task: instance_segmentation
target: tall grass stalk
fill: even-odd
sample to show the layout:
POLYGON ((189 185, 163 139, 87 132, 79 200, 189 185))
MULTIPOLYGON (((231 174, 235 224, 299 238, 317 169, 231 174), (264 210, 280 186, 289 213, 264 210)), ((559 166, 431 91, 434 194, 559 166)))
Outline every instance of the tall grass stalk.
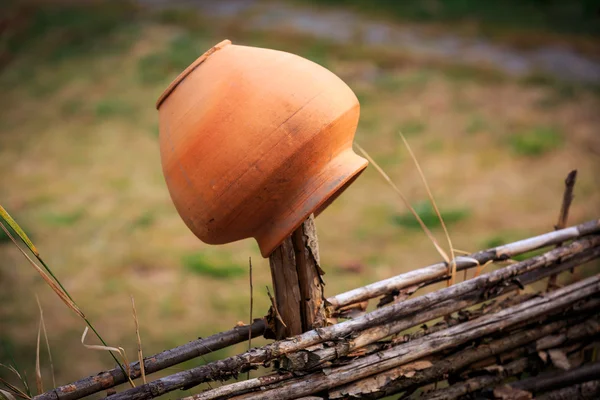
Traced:
MULTIPOLYGON (((66 305, 80 317, 98 338, 105 347, 109 347, 95 328, 79 308, 71 296, 66 289, 41 257, 39 252, 33 243, 18 224, 0 204, 0 226, 15 245, 42 277, 45 281, 66 305), (6 227, 5 223, 12 229, 45 269, 46 273, 35 263, 19 245, 16 240, 6 227)), ((123 373, 129 376, 126 372, 124 367, 112 351, 109 351, 113 359, 119 366, 123 373)))

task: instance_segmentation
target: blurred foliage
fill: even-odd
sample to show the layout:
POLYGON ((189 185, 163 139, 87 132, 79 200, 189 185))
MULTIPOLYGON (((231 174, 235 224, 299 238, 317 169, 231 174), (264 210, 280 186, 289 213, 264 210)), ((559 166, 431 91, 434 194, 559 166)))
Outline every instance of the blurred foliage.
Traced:
POLYGON ((3 39, 0 43, 0 67, 18 55, 24 53, 33 53, 37 59, 47 61, 60 61, 75 55, 80 56, 99 50, 104 54, 123 50, 113 41, 109 41, 115 32, 130 29, 137 14, 134 4, 127 1, 48 2, 34 3, 9 1, 0 7, 0 22, 3 26, 2 34, 3 39))
POLYGON ((563 134, 555 128, 543 126, 538 126, 522 132, 509 136, 509 143, 513 151, 517 154, 529 156, 538 156, 561 147, 564 142, 563 134))
POLYGON ((362 11, 383 14, 403 20, 409 20, 421 22, 446 22, 457 23, 477 21, 484 27, 504 27, 525 29, 529 30, 538 29, 568 33, 600 34, 600 0, 505 0, 501 1, 469 0, 379 0, 364 1, 358 0, 302 0, 307 2, 337 6, 348 5, 355 7, 362 11))
MULTIPOLYGON (((429 201, 423 201, 412 206, 428 228, 432 229, 441 227, 441 223, 433 207, 429 201)), ((466 209, 453 209, 445 210, 441 209, 440 212, 444 221, 447 226, 465 219, 470 215, 469 211, 466 209)), ((393 217, 393 222, 400 226, 411 229, 419 230, 422 228, 411 212, 407 212, 393 217)))
POLYGON ((144 84, 153 84, 161 82, 167 77, 178 73, 184 70, 192 62, 208 48, 210 48, 212 42, 210 42, 203 38, 201 34, 184 33, 178 36, 172 40, 167 48, 161 51, 147 55, 139 60, 138 64, 138 68, 140 79, 144 84))
POLYGON ((42 220, 48 225, 60 227, 61 226, 69 226, 74 224, 80 220, 84 215, 84 210, 76 210, 76 211, 64 213, 55 213, 57 212, 48 213, 42 216, 42 220))
POLYGON ((205 253, 199 252, 195 252, 184 256, 182 260, 183 264, 187 271, 200 275, 220 279, 225 279, 238 277, 246 274, 246 270, 240 266, 231 262, 228 257, 224 256, 220 258, 216 257, 208 257, 205 253))

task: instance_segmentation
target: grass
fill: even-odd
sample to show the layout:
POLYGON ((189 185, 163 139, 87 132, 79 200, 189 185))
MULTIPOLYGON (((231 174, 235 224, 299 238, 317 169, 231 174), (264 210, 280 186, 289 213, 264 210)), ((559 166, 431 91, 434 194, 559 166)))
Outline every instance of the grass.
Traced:
POLYGON ((421 120, 415 119, 410 119, 400 124, 398 128, 399 131, 406 136, 410 136, 420 134, 426 130, 427 126, 425 122, 421 120))
POLYGON ((187 32, 174 37, 164 50, 154 53, 145 56, 138 61, 138 73, 140 81, 144 84, 149 85, 163 82, 166 77, 173 77, 177 74, 182 71, 192 62, 213 45, 200 34, 194 34, 187 32))
POLYGON ((194 274, 219 279, 225 279, 236 278, 245 275, 247 272, 245 268, 231 262, 228 257, 219 258, 208 257, 204 252, 196 252, 183 256, 182 262, 186 270, 194 274))
POLYGON ((480 133, 488 129, 488 124, 486 120, 482 117, 478 115, 473 115, 469 120, 465 129, 465 132, 470 135, 480 133))
POLYGON ((45 223, 48 225, 58 227, 67 227, 72 225, 80 221, 85 214, 84 210, 79 210, 65 213, 59 213, 53 212, 44 214, 41 219, 45 223))
POLYGON ((538 126, 509 136, 508 142, 511 149, 515 154, 526 156, 539 156, 558 149, 564 144, 564 136, 562 132, 555 128, 546 126, 538 126))
MULTIPOLYGON (((416 204, 412 206, 428 228, 432 229, 441 228, 441 223, 432 206, 427 200, 416 204)), ((466 209, 457 208, 455 209, 440 210, 440 211, 445 223, 448 225, 454 224, 467 219, 471 213, 466 209)), ((411 213, 407 212, 402 214, 392 216, 392 222, 396 225, 405 228, 418 230, 422 229, 411 213)))
POLYGON ((434 71, 427 69, 420 69, 416 71, 405 73, 392 73, 386 72, 377 77, 375 84, 378 89, 384 90, 390 92, 398 92, 410 90, 421 90, 425 89, 426 85, 430 81, 431 77, 435 75, 434 71))
POLYGON ((89 2, 82 4, 75 2, 62 2, 49 4, 41 3, 29 8, 26 3, 16 2, 2 11, 12 17, 7 19, 3 40, 0 46, 0 54, 4 60, 11 60, 21 55, 35 54, 35 58, 46 63, 58 63, 75 57, 105 55, 109 52, 121 52, 130 44, 137 14, 134 3, 115 1, 89 2), (114 40, 116 35, 127 32, 128 40, 114 40))
POLYGON ((362 11, 395 18, 403 21, 432 22, 441 22, 459 24, 476 21, 484 28, 507 29, 519 29, 529 31, 536 30, 594 35, 600 33, 600 27, 596 13, 599 5, 598 0, 581 0, 569 2, 553 1, 521 0, 507 0, 500 2, 490 2, 475 0, 439 0, 435 1, 405 0, 401 1, 377 0, 366 2, 359 0, 304 0, 304 2, 323 4, 334 6, 351 6, 362 11))
POLYGON ((154 224, 156 220, 156 216, 154 215, 152 211, 144 211, 133 221, 131 225, 133 229, 134 228, 145 229, 150 227, 154 224))
POLYGON ((125 101, 121 99, 112 97, 107 97, 96 103, 94 110, 95 116, 99 119, 105 119, 115 117, 123 117, 130 116, 133 111, 133 107, 125 101))

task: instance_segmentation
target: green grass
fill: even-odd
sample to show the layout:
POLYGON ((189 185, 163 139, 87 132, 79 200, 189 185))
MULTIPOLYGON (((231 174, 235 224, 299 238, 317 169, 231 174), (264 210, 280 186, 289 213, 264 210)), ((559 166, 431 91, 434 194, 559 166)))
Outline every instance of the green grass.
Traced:
MULTIPOLYGON (((440 228, 441 224, 431 204, 427 200, 413 205, 414 209, 429 229, 440 228)), ((469 217, 470 213, 467 209, 457 209, 439 210, 447 226, 464 220, 469 217)), ((409 211, 392 217, 392 222, 399 226, 410 229, 421 229, 419 223, 409 211)))
POLYGON ((311 44, 305 49, 301 53, 302 56, 312 61, 325 67, 327 67, 330 61, 331 47, 326 42, 322 41, 318 41, 311 44))
POLYGON ((142 229, 147 228, 153 225, 156 219, 155 215, 150 211, 145 211, 134 220, 131 224, 132 228, 140 228, 142 229))
POLYGON ((486 120, 482 117, 478 115, 473 115, 469 120, 465 129, 466 133, 470 135, 476 134, 486 130, 488 128, 488 124, 486 120))
POLYGON ((408 120, 404 122, 399 125, 398 129, 403 135, 407 136, 416 135, 422 133, 426 130, 427 126, 425 122, 417 119, 411 119, 413 120, 408 120))
POLYGON ((97 118, 102 119, 121 116, 130 116, 133 111, 133 107, 122 99, 109 97, 99 101, 95 106, 94 111, 97 118))
POLYGON ((509 136, 508 142, 511 149, 515 154, 526 156, 539 156, 559 148, 564 144, 564 138, 562 132, 553 127, 540 126, 509 136))
POLYGON ((186 255, 183 257, 182 262, 186 270, 194 274, 205 276, 218 279, 224 279, 235 278, 246 274, 246 269, 238 265, 233 263, 226 257, 220 259, 215 257, 209 257, 204 253, 199 252, 186 255))
POLYGON ((132 32, 132 27, 137 16, 136 8, 132 3, 125 1, 105 1, 101 2, 87 2, 81 4, 77 2, 41 3, 31 6, 24 2, 12 2, 0 11, 5 15, 14 16, 15 25, 9 25, 12 20, 8 18, 6 34, 0 46, 0 51, 7 59, 11 59, 20 54, 27 53, 35 54, 38 61, 45 62, 57 62, 76 56, 95 54, 106 55, 107 52, 118 52, 124 49, 129 41, 114 42, 114 35, 123 32, 132 32))
POLYGON ((450 65, 442 66, 441 70, 446 79, 460 83, 469 81, 473 81, 479 83, 483 83, 492 85, 506 82, 507 78, 502 72, 488 68, 465 65, 456 64, 450 65))
POLYGON ((348 5, 362 11, 403 20, 422 22, 445 22, 458 24, 471 21, 476 21, 480 23, 482 29, 503 28, 531 30, 555 31, 572 33, 595 34, 600 33, 600 25, 598 21, 597 12, 600 2, 596 0, 558 1, 523 0, 485 1, 475 0, 439 0, 435 1, 409 0, 396 1, 388 0, 374 0, 367 2, 360 0, 306 0, 302 2, 317 3, 335 6, 348 5))
POLYGON ((64 102, 60 107, 60 113, 62 116, 69 117, 74 116, 82 112, 83 108, 83 104, 82 99, 69 99, 64 102))
POLYGON ((55 226, 70 226, 80 221, 84 214, 84 210, 78 210, 73 212, 63 213, 58 213, 54 212, 50 213, 47 213, 42 216, 42 220, 48 225, 55 226))
POLYGON ((430 80, 434 73, 432 70, 425 69, 414 72, 406 73, 383 73, 378 77, 376 78, 375 83, 376 87, 380 90, 384 90, 390 92, 398 92, 417 89, 421 90, 425 89, 425 87, 430 80))
POLYGON ((188 32, 175 37, 166 48, 161 51, 144 56, 138 62, 138 72, 140 80, 143 84, 151 85, 172 79, 206 51, 214 44, 208 40, 201 34, 193 34, 188 32))

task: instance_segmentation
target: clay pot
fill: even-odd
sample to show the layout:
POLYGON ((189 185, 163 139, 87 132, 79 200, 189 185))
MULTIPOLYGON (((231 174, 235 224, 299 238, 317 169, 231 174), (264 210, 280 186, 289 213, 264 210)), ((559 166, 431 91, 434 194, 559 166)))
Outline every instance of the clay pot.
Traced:
POLYGON ((157 102, 160 124, 160 147, 163 171, 173 201, 181 217, 197 237, 208 244, 222 244, 254 236, 258 243, 262 254, 265 258, 312 213, 318 214, 350 184, 367 166, 367 161, 353 153, 352 142, 359 118, 359 103, 351 89, 333 73, 313 62, 292 54, 266 49, 234 45, 227 39, 206 52, 173 81, 157 102))

